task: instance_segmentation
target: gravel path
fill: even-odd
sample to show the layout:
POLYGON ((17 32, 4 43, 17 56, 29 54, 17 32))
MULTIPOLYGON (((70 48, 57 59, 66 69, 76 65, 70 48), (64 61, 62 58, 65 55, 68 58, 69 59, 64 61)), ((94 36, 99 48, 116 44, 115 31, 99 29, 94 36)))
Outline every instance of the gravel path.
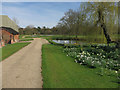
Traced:
POLYGON ((36 38, 36 40, 35 38, 33 42, 32 40, 32 43, 20 50, 8 58, 3 61, 2 62, 2 88, 42 88, 43 82, 42 83, 41 68, 41 52, 42 44, 48 43, 48 41, 44 39, 36 38))

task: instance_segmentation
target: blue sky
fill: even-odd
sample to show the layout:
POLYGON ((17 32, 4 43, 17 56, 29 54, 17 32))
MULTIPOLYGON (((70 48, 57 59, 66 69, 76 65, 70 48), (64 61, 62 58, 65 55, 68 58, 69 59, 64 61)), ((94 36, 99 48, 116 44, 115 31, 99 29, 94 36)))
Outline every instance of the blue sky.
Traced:
POLYGON ((19 26, 21 27, 25 27, 29 25, 33 25, 37 27, 38 26, 42 27, 45 26, 50 27, 50 28, 56 25, 57 25, 58 22, 63 15, 64 17, 64 13, 70 9, 74 9, 74 10, 79 8, 80 6, 80 2, 3 2, 2 5, 2 14, 4 15, 8 15, 11 19, 15 17, 16 18, 17 18, 19 22, 19 26))

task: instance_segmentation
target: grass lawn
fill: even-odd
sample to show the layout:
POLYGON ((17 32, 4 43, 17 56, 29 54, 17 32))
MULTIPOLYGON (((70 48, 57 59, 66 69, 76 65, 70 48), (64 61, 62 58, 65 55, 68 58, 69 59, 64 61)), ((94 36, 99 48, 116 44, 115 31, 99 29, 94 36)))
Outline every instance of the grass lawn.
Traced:
POLYGON ((20 41, 31 41, 35 39, 30 38, 28 39, 20 39, 20 41))
POLYGON ((21 38, 25 35, 19 35, 19 39, 23 39, 21 38))
POLYGON ((2 60, 3 60, 8 57, 22 48, 31 43, 29 42, 25 42, 27 43, 18 43, 12 44, 8 44, 5 46, 1 48, 0 47, 0 52, 2 49, 2 60))
POLYGON ((61 46, 57 46, 49 44, 47 45, 43 45, 42 50, 42 68, 43 84, 43 88, 114 88, 118 87, 118 84, 114 82, 116 79, 115 77, 105 76, 107 75, 102 76, 98 75, 97 74, 98 69, 94 69, 88 68, 84 66, 74 62, 74 59, 70 57, 66 56, 65 52, 64 54, 63 52, 63 48, 61 46))

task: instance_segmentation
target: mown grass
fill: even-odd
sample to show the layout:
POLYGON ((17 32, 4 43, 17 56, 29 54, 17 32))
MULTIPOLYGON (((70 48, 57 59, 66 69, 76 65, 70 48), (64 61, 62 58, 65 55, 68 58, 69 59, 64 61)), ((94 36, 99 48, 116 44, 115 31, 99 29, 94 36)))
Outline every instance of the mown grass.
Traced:
POLYGON ((63 48, 60 46, 53 45, 49 44, 50 45, 43 45, 42 50, 42 68, 43 84, 43 88, 115 88, 119 86, 117 85, 119 84, 115 83, 116 79, 115 77, 105 76, 101 76, 96 73, 98 70, 97 68, 95 69, 88 68, 79 64, 73 62, 74 60, 73 58, 69 57, 68 58, 64 52, 63 54, 63 48))
POLYGON ((18 43, 12 44, 8 44, 5 46, 1 48, 0 49, 0 50, 2 53, 2 59, 0 60, 3 60, 8 57, 22 48, 28 45, 29 44, 31 43, 29 42, 25 42, 27 43, 18 43), (1 50, 2 50, 3 51, 1 51, 1 50))
POLYGON ((20 39, 20 41, 31 41, 35 39, 30 38, 28 39, 20 39))
POLYGON ((40 38, 42 36, 38 35, 29 35, 25 36, 25 38, 40 38))
POLYGON ((23 39, 21 38, 25 35, 19 35, 19 39, 23 39))

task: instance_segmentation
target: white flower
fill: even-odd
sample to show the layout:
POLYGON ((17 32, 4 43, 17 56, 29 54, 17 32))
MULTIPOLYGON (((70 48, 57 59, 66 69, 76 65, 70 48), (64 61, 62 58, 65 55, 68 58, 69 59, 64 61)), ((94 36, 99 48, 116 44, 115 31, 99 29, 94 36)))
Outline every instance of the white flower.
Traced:
POLYGON ((80 56, 83 57, 83 55, 80 56))
POLYGON ((80 64, 82 64, 81 62, 80 64))
POLYGON ((118 71, 115 71, 115 73, 118 73, 118 71))
POLYGON ((87 61, 89 58, 91 57, 87 57, 87 61))
POLYGON ((109 64, 109 62, 106 63, 109 64))
POLYGON ((94 62, 95 61, 92 61, 92 65, 94 62))
POLYGON ((104 54, 103 57, 105 57, 104 54))
POLYGON ((79 55, 76 56, 79 57, 79 55))

